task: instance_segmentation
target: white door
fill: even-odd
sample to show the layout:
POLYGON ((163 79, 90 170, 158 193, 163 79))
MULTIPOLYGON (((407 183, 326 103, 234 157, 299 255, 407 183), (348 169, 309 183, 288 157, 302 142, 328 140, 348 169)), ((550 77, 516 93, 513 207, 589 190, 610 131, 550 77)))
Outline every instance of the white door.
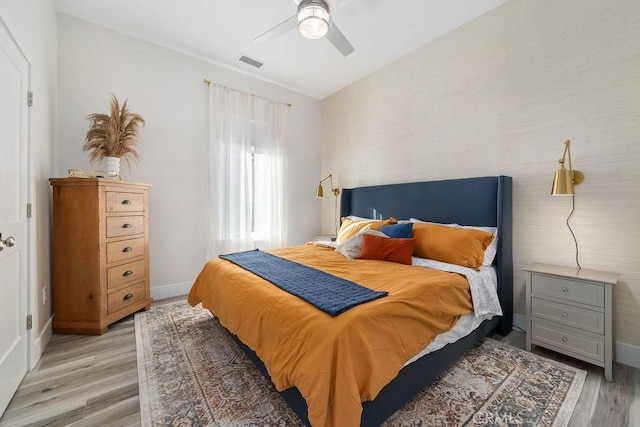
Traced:
POLYGON ((0 414, 2 414, 27 371, 27 333, 26 326, 27 304, 27 223, 26 214, 27 192, 27 174, 28 116, 27 97, 29 73, 29 65, 0 17, 0 236, 0 337, 0 414))

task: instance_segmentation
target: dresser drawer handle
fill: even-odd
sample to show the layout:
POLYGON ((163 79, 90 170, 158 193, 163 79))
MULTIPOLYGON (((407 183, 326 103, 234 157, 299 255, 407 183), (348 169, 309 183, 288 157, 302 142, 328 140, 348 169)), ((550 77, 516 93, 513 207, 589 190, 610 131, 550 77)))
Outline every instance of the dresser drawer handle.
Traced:
POLYGON ((128 270, 126 271, 121 275, 124 277, 125 277, 129 276, 133 274, 133 271, 132 270, 128 270))
POLYGON ((566 312, 562 312, 562 314, 561 314, 563 318, 566 318, 567 317, 567 313, 566 312))
POLYGON ((567 287, 563 287, 562 290, 562 292, 566 292, 564 293, 568 292, 568 288, 567 287))
POLYGON ((128 223, 126 223, 122 225, 121 228, 126 229, 132 228, 132 225, 128 223))
POLYGON ((565 336, 563 336, 561 340, 566 343, 568 340, 569 339, 565 336))
POLYGON ((131 252, 133 249, 130 247, 126 247, 121 251, 124 253, 131 252))
POLYGON ((131 205, 131 201, 126 199, 122 201, 121 204, 124 205, 131 205))
POLYGON ((129 293, 127 294, 123 297, 123 301, 127 300, 133 297, 133 294, 129 293))

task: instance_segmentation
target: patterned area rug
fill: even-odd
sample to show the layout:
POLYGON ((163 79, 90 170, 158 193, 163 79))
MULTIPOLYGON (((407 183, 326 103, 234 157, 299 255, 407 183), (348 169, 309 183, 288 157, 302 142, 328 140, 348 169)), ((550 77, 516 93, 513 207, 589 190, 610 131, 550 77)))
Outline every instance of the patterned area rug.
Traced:
MULTIPOLYGON (((302 424, 273 387, 253 365, 210 312, 199 307, 191 308, 185 301, 154 307, 149 311, 135 314, 135 325, 142 426, 296 426, 302 424)), ((540 426, 567 426, 583 386, 586 372, 515 348, 487 338, 466 353, 437 380, 386 421, 387 426, 531 425, 540 426)))

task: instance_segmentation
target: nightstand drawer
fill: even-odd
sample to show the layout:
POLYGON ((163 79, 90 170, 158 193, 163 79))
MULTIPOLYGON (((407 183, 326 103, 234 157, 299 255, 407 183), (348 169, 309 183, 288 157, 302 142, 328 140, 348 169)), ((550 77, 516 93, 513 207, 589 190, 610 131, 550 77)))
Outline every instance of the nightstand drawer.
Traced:
POLYGON ((532 298, 531 316, 540 318, 600 334, 604 334, 605 324, 605 313, 553 302, 536 298, 532 298))
POLYGON ((561 350, 576 354, 582 357, 592 359, 601 362, 605 362, 605 345, 604 338, 595 338, 568 327, 560 327, 556 324, 546 322, 541 320, 532 319, 532 334, 531 339, 534 344, 540 343, 543 347, 551 348, 555 347, 561 350))
POLYGON ((119 286, 145 277, 145 260, 140 260, 107 269, 107 289, 115 288, 119 286))
POLYGON ((142 212, 144 209, 144 193, 123 192, 107 191, 106 194, 106 211, 110 213, 115 212, 142 212))
POLYGON ((145 255, 145 238, 137 238, 135 239, 131 239, 107 243, 107 264, 139 257, 145 255))
POLYGON ((146 299, 146 285, 144 281, 138 283, 107 295, 107 312, 110 314, 146 299))
POLYGON ((531 281, 532 291, 533 295, 545 295, 557 299, 576 302, 590 305, 598 307, 605 307, 604 296, 604 286, 597 284, 581 281, 536 274, 532 274, 531 281))
POLYGON ((553 350, 603 367, 606 380, 613 381, 613 323, 614 287, 620 275, 613 273, 541 263, 531 263, 522 270, 527 271, 526 278, 527 327, 526 340, 526 350, 531 351, 533 344, 553 350))
POLYGON ((130 216, 108 217, 106 219, 106 224, 107 228, 106 233, 107 238, 112 237, 116 237, 140 234, 144 234, 144 216, 140 215, 141 216, 130 216))

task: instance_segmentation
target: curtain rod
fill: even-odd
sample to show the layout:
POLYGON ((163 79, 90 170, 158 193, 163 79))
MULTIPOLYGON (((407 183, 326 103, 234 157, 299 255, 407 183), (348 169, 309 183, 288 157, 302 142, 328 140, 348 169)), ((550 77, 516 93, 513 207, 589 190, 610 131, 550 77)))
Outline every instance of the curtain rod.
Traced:
MULTIPOLYGON (((229 88, 226 86, 215 83, 212 82, 212 81, 205 78, 204 83, 209 87, 212 85, 214 85, 225 88, 233 90, 237 90, 238 89, 229 88)), ((271 101, 274 101, 272 100, 264 97, 258 96, 252 93, 249 93, 250 96, 256 97, 264 99, 271 101)), ((279 102, 289 107, 293 107, 291 103, 289 103, 279 101, 275 101, 275 102, 279 102)))

